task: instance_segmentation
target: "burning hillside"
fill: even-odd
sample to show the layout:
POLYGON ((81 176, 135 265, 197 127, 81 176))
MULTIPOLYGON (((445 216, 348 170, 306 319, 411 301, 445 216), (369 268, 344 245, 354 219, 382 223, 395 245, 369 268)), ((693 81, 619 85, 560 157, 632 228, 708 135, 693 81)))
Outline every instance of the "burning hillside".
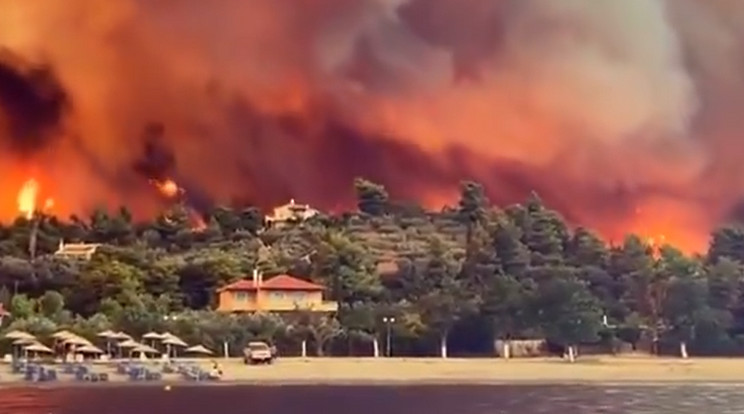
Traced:
POLYGON ((519 201, 533 189, 574 222, 597 228, 612 240, 631 230, 693 249, 704 248, 709 229, 735 216, 744 189, 739 107, 743 103, 744 3, 724 0, 635 0, 599 2, 592 0, 219 0, 205 6, 203 1, 89 0, 43 2, 0 0, 0 186, 0 215, 9 220, 18 214, 17 191, 32 177, 55 196, 55 213, 83 212, 95 206, 127 204, 140 216, 162 209, 164 197, 186 196, 194 206, 243 200, 267 207, 293 197, 326 207, 351 204, 350 182, 358 175, 384 183, 393 195, 417 199, 433 207, 452 202, 460 179, 483 181, 495 203, 519 201))

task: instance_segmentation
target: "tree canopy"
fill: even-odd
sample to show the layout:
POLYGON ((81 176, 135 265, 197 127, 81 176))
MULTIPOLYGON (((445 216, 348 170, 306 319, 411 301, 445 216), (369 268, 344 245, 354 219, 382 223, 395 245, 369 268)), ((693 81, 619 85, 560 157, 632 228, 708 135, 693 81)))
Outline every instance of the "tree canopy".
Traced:
POLYGON ((258 337, 296 350, 300 340, 310 341, 316 353, 369 353, 370 342, 384 338, 389 327, 397 354, 419 355, 492 353, 495 339, 543 338, 560 347, 618 341, 660 352, 673 352, 681 341, 700 354, 744 354, 744 226, 734 224, 713 232, 708 254, 689 256, 670 246, 653 247, 632 233, 619 245, 609 245, 589 229, 571 226, 535 194, 516 206, 493 206, 479 183, 463 182, 460 198, 453 207, 433 213, 411 203, 392 201, 384 186, 359 177, 354 183, 358 210, 332 216, 322 215, 282 226, 266 227, 260 210, 251 206, 217 208, 203 214, 205 226, 194 230, 187 208, 177 205, 149 221, 136 223, 125 207, 113 212, 97 209, 88 216, 64 220, 45 214, 0 226, 0 301, 13 313, 7 325, 45 332, 61 326, 87 333, 100 329, 125 329, 134 334, 166 328, 211 345, 227 341, 236 347, 258 337), (326 285, 328 299, 340 302, 337 315, 227 315, 214 312, 217 289, 250 274, 257 267, 267 275, 287 274, 326 285), (90 261, 65 260, 52 255, 60 241, 102 243, 90 261))

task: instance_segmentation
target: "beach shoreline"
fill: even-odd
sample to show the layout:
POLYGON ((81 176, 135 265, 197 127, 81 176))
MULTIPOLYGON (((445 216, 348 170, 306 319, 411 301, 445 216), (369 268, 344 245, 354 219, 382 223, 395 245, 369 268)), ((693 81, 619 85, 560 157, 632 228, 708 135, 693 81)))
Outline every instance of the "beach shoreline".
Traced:
MULTIPOLYGON (((0 389, 24 387, 45 388, 69 387, 150 386, 167 388, 199 386, 299 386, 322 385, 341 386, 372 385, 387 386, 466 385, 589 385, 596 384, 622 386, 689 384, 703 385, 708 384, 744 385, 744 358, 697 358, 685 359, 642 357, 584 357, 573 364, 554 358, 518 359, 506 360, 493 358, 465 359, 403 358, 279 358, 274 365, 246 366, 240 359, 184 360, 208 368, 214 360, 219 363, 223 371, 223 379, 216 381, 192 382, 184 380, 177 374, 166 374, 163 380, 148 382, 129 381, 127 377, 116 373, 113 363, 91 365, 94 371, 109 373, 109 382, 95 383, 75 381, 71 375, 61 374, 59 381, 38 383, 24 381, 22 374, 12 374, 8 364, 0 365, 0 389)), ((158 368, 157 362, 150 360, 149 365, 154 369, 158 368)))

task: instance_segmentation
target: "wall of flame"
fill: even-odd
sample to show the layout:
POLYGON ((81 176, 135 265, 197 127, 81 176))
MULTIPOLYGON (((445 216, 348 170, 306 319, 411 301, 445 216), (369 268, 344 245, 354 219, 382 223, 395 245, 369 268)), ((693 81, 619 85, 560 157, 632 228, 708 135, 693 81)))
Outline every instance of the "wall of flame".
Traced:
POLYGON ((361 174, 386 184, 394 195, 410 196, 432 207, 454 202, 459 181, 468 177, 485 183, 494 202, 516 202, 535 190, 574 223, 597 228, 611 241, 630 231, 675 243, 690 251, 704 249, 710 228, 734 218, 744 188, 739 109, 744 102, 744 3, 724 0, 633 0, 600 2, 593 0, 472 0, 464 3, 445 0, 239 0, 159 2, 132 0, 43 2, 0 0, 0 65, 20 76, 0 78, 0 140, 7 149, 0 154, 1 216, 9 220, 18 214, 18 191, 31 176, 39 183, 40 201, 52 197, 59 214, 81 213, 99 204, 112 207, 125 203, 143 217, 162 208, 163 201, 151 183, 173 180, 188 193, 213 202, 249 201, 267 207, 292 197, 328 208, 352 205, 351 179, 361 174), (36 107, 49 109, 49 78, 43 88, 33 69, 48 68, 62 93, 48 118, 30 117, 36 107), (163 164, 146 149, 145 126, 156 121, 165 127, 157 145, 174 160, 163 164), (36 97, 20 106, 19 85, 36 97), (157 177, 131 166, 145 159, 157 177), (44 123, 44 128, 10 128, 31 122, 44 123))

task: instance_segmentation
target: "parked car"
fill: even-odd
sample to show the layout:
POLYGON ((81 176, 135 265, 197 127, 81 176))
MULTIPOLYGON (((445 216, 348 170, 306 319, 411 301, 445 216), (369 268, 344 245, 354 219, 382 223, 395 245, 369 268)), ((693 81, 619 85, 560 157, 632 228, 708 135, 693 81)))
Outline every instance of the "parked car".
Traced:
POLYGON ((244 356, 244 363, 253 365, 258 364, 271 364, 276 356, 276 348, 264 342, 250 342, 247 347, 243 350, 244 356))

